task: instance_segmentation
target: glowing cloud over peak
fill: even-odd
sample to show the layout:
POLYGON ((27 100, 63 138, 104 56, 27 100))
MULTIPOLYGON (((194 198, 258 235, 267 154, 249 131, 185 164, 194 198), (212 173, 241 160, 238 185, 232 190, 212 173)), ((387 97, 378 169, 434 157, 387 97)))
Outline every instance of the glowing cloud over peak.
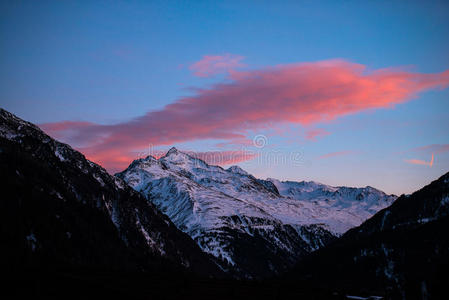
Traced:
MULTIPOLYGON (((214 85, 208 89, 198 90, 195 95, 183 98, 157 111, 151 111, 142 116, 121 124, 109 125, 69 122, 42 124, 42 128, 52 135, 76 146, 89 157, 100 162, 108 168, 110 164, 109 155, 113 152, 120 156, 151 145, 167 145, 194 140, 217 139, 232 141, 244 139, 250 130, 258 130, 266 128, 267 124, 281 124, 292 123, 306 125, 332 120, 336 118, 370 109, 388 108, 416 97, 419 93, 429 89, 444 88, 449 85, 449 70, 441 73, 431 74, 414 73, 392 68, 366 72, 363 65, 340 60, 285 65, 250 71, 233 71, 229 82, 214 85)), ((115 167, 123 162, 115 160, 115 167)))

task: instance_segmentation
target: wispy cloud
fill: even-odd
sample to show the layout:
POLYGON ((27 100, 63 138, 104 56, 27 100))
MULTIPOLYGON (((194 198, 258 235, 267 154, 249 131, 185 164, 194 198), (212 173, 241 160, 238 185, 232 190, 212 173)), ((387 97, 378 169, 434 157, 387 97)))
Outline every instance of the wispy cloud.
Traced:
POLYGON ((142 116, 123 123, 111 125, 104 125, 88 123, 66 122, 44 124, 40 126, 51 135, 73 145, 92 159, 101 163, 107 168, 121 164, 125 168, 124 157, 132 155, 136 149, 141 149, 150 145, 170 145, 187 141, 211 139, 232 141, 245 139, 249 131, 266 129, 267 124, 294 124, 309 125, 370 109, 388 108, 416 97, 421 92, 429 89, 444 88, 449 85, 449 70, 441 73, 431 74, 414 73, 391 68, 368 72, 363 65, 340 60, 285 65, 250 71, 232 71, 231 82, 217 84, 207 89, 197 90, 195 95, 180 99, 158 111, 151 111, 142 116))
POLYGON ((322 155, 317 158, 321 159, 324 159, 334 157, 340 156, 349 155, 354 153, 354 151, 346 150, 348 151, 341 151, 333 152, 322 155))
POLYGON ((416 151, 432 153, 438 154, 446 152, 449 152, 449 144, 431 144, 433 145, 428 145, 420 147, 415 148, 412 150, 416 151))
POLYGON ((225 73, 240 67, 244 67, 246 65, 239 62, 245 58, 242 56, 231 54, 226 54, 222 55, 208 55, 204 56, 201 60, 194 63, 189 68, 195 76, 202 77, 210 77, 214 75, 225 73))
POLYGON ((325 136, 330 134, 329 132, 323 129, 319 128, 315 129, 312 129, 307 131, 306 134, 306 139, 309 140, 316 140, 317 137, 325 136))
POLYGON ((434 162, 434 154, 432 154, 430 162, 428 162, 421 160, 415 159, 405 160, 407 163, 421 165, 432 167, 434 162))

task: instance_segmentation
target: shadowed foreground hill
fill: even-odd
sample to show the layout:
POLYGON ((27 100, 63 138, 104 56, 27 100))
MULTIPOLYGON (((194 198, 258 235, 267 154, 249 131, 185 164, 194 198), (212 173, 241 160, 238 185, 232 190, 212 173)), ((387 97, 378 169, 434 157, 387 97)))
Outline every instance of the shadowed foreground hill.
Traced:
POLYGON ((65 144, 60 143, 49 137, 33 124, 26 122, 3 110, 0 110, 0 188, 2 192, 2 199, 0 203, 0 230, 2 241, 0 260, 2 272, 13 276, 22 276, 27 271, 36 274, 40 272, 58 273, 67 270, 102 272, 111 271, 144 272, 159 274, 173 274, 189 272, 211 276, 222 274, 215 265, 187 235, 178 230, 166 216, 157 211, 155 207, 121 180, 108 174, 103 168, 85 159, 83 155, 65 144))
POLYGON ((291 285, 298 281, 308 282, 313 286, 339 290, 353 291, 368 295, 381 294, 393 299, 447 299, 449 282, 449 172, 432 183, 411 195, 399 197, 391 206, 379 212, 360 226, 350 230, 341 238, 331 245, 314 253, 297 266, 296 270, 287 276, 291 285))

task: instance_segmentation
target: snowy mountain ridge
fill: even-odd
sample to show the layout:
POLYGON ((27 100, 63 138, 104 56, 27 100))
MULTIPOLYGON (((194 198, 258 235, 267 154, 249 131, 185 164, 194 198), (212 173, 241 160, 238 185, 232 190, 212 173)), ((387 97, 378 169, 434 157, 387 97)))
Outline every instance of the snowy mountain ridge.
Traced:
POLYGON ((259 180, 236 165, 227 169, 217 166, 210 165, 203 161, 171 147, 166 155, 158 159, 151 156, 136 160, 124 171, 116 175, 142 194, 172 220, 177 227, 191 236, 205 252, 214 255, 223 269, 236 272, 247 277, 256 277, 261 274, 276 273, 287 268, 302 256, 325 245, 329 241, 351 228, 360 224, 379 210, 391 204, 397 198, 370 187, 362 188, 333 187, 313 182, 283 182, 273 179, 259 180), (257 270, 243 257, 256 250, 261 251, 258 264, 264 259, 266 265, 257 270))

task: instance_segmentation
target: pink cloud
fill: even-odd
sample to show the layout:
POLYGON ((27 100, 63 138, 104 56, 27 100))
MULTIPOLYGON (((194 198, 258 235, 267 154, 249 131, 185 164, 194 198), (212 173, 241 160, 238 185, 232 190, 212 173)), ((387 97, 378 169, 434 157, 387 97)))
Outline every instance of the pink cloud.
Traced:
POLYGON ((231 75, 232 81, 215 85, 208 89, 197 90, 194 96, 182 98, 158 111, 151 111, 142 116, 123 123, 107 125, 66 122, 43 124, 42 128, 51 135, 75 146, 93 160, 101 162, 106 168, 119 165, 124 157, 135 150, 158 145, 170 145, 187 141, 211 139, 232 141, 245 139, 249 131, 268 129, 267 124, 277 125, 288 124, 310 125, 370 109, 389 108, 417 97, 418 93, 431 89, 444 88, 449 85, 449 70, 441 73, 429 74, 414 73, 397 69, 384 69, 368 72, 363 65, 337 60, 310 63, 292 64, 245 72, 233 71, 231 75))
POLYGON ((330 134, 331 133, 326 131, 326 130, 319 128, 315 129, 309 130, 306 132, 306 139, 309 140, 314 140, 318 137, 320 137, 325 136, 330 134))
POLYGON ((317 158, 322 159, 324 159, 334 157, 347 155, 355 153, 352 151, 339 151, 337 152, 333 152, 322 155, 317 158))
POLYGON ((430 161, 431 162, 428 162, 421 160, 416 159, 404 160, 408 163, 412 164, 423 165, 427 166, 432 167, 434 162, 434 155, 433 153, 430 161))
POLYGON ((225 55, 208 56, 204 56, 200 61, 196 62, 189 67, 190 70, 193 71, 195 76, 202 77, 209 77, 217 74, 226 73, 237 68, 246 66, 239 62, 245 58, 242 56, 230 54, 223 54, 225 55))
POLYGON ((46 131, 53 132, 60 132, 70 130, 74 128, 77 129, 85 127, 87 127, 95 125, 95 123, 86 122, 74 121, 64 121, 62 122, 52 123, 48 123, 40 125, 41 128, 46 131))
POLYGON ((235 148, 237 146, 241 146, 239 147, 246 146, 253 146, 254 144, 253 140, 245 138, 235 138, 237 139, 233 139, 223 142, 217 143, 215 146, 219 148, 231 147, 235 148))

